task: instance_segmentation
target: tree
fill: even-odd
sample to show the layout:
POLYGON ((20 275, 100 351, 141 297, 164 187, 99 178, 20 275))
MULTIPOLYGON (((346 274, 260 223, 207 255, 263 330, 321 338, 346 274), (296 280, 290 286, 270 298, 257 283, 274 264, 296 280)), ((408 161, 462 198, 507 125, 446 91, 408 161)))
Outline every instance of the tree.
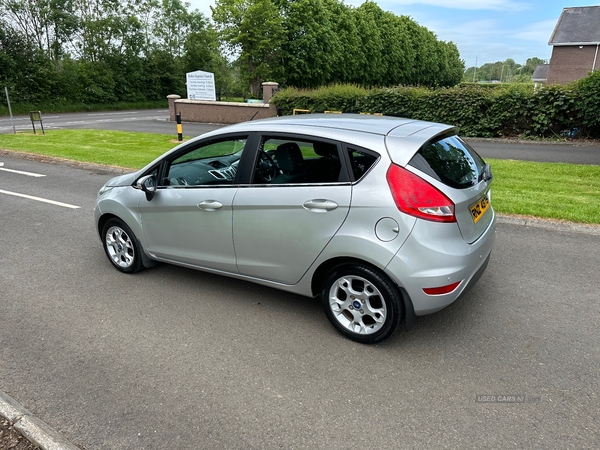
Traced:
POLYGON ((528 58, 524 66, 523 65, 522 73, 532 75, 538 65, 545 64, 547 63, 547 60, 544 60, 540 58, 534 57, 530 58, 528 58))
POLYGON ((248 82, 252 96, 259 96, 262 82, 268 79, 281 79, 281 45, 286 35, 283 27, 279 7, 271 0, 217 0, 214 7, 211 7, 213 19, 230 56, 237 56, 243 64, 244 70, 243 77, 248 82))
POLYGON ((283 73, 284 78, 279 81, 301 88, 313 88, 329 82, 333 77, 335 56, 342 52, 339 36, 334 32, 332 12, 324 0, 298 0, 285 2, 282 11, 284 18, 283 24, 286 36, 281 45, 283 73))
POLYGON ((438 49, 440 65, 441 65, 439 72, 439 79, 437 80, 438 86, 455 86, 461 82, 464 70, 464 61, 460 59, 460 54, 456 45, 452 42, 438 42, 438 49))
POLYGON ((393 13, 385 12, 381 20, 381 31, 383 50, 383 59, 386 69, 384 73, 380 84, 384 86, 405 85, 413 83, 416 72, 415 62, 417 49, 413 44, 410 34, 410 29, 414 22, 408 16, 395 16, 393 13))
POLYGON ((378 25, 383 15, 383 11, 373 2, 369 0, 362 4, 353 11, 356 18, 356 30, 361 41, 361 45, 360 52, 358 56, 358 65, 357 69, 353 75, 354 81, 365 86, 374 86, 381 85, 380 81, 383 77, 386 70, 383 56, 384 46, 380 30, 378 25))
POLYGON ((9 88, 14 98, 22 102, 34 102, 52 93, 55 87, 55 79, 52 75, 52 64, 43 53, 32 43, 19 34, 14 33, 6 24, 0 22, 0 84, 9 88))
POLYGON ((326 4, 331 13, 333 31, 338 38, 339 46, 339 52, 335 54, 331 55, 331 79, 327 82, 355 83, 361 63, 366 63, 362 59, 362 40, 359 35, 357 29, 357 20, 353 10, 337 0, 329 0, 326 4))
POLYGON ((77 19, 73 12, 72 0, 0 0, 0 12, 7 16, 8 28, 19 34, 32 45, 49 56, 52 60, 56 61, 62 56, 65 43, 69 41, 69 37, 77 28, 77 19))

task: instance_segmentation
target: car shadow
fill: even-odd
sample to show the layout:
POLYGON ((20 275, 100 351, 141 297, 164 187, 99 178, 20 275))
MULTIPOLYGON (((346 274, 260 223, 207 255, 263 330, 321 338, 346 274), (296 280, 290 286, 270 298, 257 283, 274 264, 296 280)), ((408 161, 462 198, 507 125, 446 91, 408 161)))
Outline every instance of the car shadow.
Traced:
MULTIPOLYGON (((251 282, 167 264, 162 264, 133 276, 147 279, 150 284, 171 285, 177 292, 170 296, 171 300, 192 301, 194 305, 201 306, 203 301, 218 302, 220 297, 226 300, 229 307, 243 310, 247 314, 252 314, 252 308, 259 313, 256 319, 259 323, 261 313, 284 321, 288 320, 295 325, 301 323, 309 335, 325 333, 324 339, 331 339, 351 342, 336 331, 326 318, 319 298, 309 298, 251 282), (208 293, 198 297, 197 292, 208 293), (180 291, 185 285, 185 293, 180 291)), ((395 334, 383 342, 374 346, 365 346, 353 343, 362 347, 378 347, 382 349, 420 348, 426 349, 449 340, 459 341, 469 338, 473 324, 481 314, 485 314, 487 298, 482 293, 487 292, 486 283, 490 282, 491 275, 487 273, 482 276, 477 286, 451 305, 436 313, 420 317, 414 328, 408 332, 402 323, 395 334)))

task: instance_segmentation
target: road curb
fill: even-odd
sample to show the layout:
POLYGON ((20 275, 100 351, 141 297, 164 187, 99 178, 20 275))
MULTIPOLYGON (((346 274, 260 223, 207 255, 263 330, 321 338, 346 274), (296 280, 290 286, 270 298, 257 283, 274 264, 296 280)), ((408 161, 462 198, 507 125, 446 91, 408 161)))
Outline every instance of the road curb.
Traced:
POLYGON ((24 152, 19 152, 3 149, 0 148, 0 155, 2 155, 13 158, 52 164, 60 164, 75 168, 94 171, 100 174, 113 175, 119 175, 134 172, 136 169, 104 165, 92 163, 82 162, 61 158, 24 152))
POLYGON ((25 438, 43 450, 82 450, 70 442, 51 427, 41 420, 36 417, 29 411, 12 398, 2 391, 0 391, 0 415, 14 424, 14 428, 20 432, 25 438))

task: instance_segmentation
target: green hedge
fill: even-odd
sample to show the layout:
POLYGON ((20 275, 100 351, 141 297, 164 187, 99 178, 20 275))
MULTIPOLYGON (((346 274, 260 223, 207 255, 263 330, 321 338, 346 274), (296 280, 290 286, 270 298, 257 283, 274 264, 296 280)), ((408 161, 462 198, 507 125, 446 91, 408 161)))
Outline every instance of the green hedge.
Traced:
POLYGON ((292 114, 294 109, 302 109, 317 113, 329 110, 351 113, 381 113, 388 116, 396 116, 452 124, 460 127, 462 136, 495 137, 563 137, 567 135, 579 137, 600 137, 600 71, 567 86, 550 85, 536 89, 530 84, 481 85, 465 84, 453 88, 433 89, 414 87, 381 88, 368 90, 354 85, 336 85, 313 90, 301 90, 290 88, 279 91, 271 100, 283 116, 292 114))

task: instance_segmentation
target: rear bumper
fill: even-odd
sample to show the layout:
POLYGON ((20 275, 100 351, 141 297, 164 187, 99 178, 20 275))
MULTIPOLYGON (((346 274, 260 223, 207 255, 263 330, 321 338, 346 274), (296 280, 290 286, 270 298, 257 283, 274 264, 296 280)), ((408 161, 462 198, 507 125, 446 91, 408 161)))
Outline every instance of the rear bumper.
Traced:
POLYGON ((404 290, 410 299, 416 316, 426 315, 440 310, 454 302, 474 285, 486 269, 495 239, 496 217, 493 211, 494 216, 488 227, 478 240, 469 245, 464 241, 456 224, 442 224, 418 220, 410 236, 385 269, 386 273, 404 290), (436 295, 427 295, 422 288, 445 286, 460 281, 456 289, 448 294, 436 295))

